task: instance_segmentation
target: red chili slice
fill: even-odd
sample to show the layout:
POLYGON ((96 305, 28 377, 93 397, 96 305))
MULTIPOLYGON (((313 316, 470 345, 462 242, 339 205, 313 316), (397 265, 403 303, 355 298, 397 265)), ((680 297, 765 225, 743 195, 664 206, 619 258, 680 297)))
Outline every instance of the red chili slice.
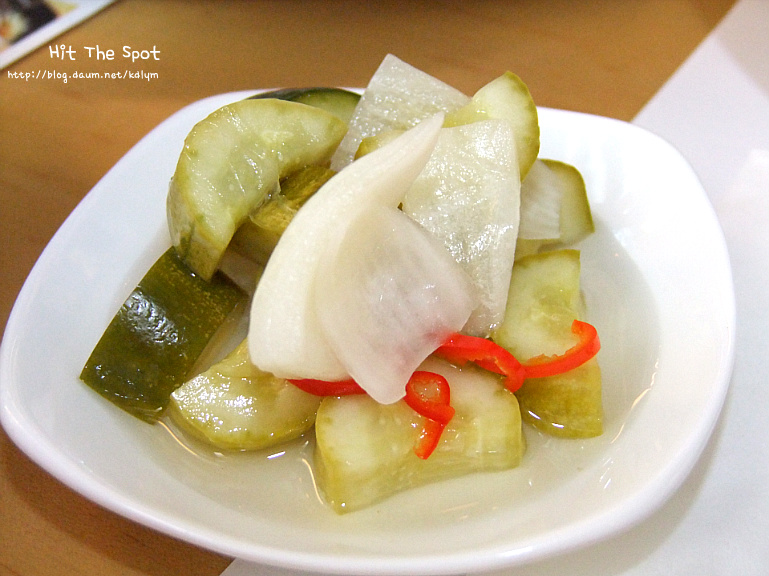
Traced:
POLYGON ((412 376, 406 386, 405 402, 417 413, 432 420, 445 424, 449 422, 453 416, 455 411, 450 404, 450 388, 446 379, 441 375, 425 371, 417 371, 412 376))
MULTIPOLYGON (((601 347, 596 329, 590 323, 574 320, 571 330, 579 339, 578 343, 563 354, 550 356, 540 355, 522 364, 506 349, 487 339, 454 333, 435 351, 436 355, 458 365, 472 362, 485 369, 504 376, 506 388, 515 393, 526 378, 540 378, 562 374, 580 366, 595 356, 601 347)), ((416 371, 407 383, 404 400, 411 408, 425 419, 421 433, 414 450, 418 457, 426 460, 437 447, 444 429, 456 412, 450 404, 450 388, 446 379, 438 374, 425 371, 416 371)), ((327 381, 311 379, 291 379, 292 384, 308 393, 319 396, 341 396, 367 393, 353 380, 327 381)))
POLYGON ((468 362, 472 362, 481 367, 492 372, 505 376, 505 385, 512 392, 518 391, 525 377, 522 365, 508 350, 485 338, 477 337, 454 333, 436 350, 435 354, 457 365, 463 365, 468 362))
POLYGON ((300 389, 308 393, 318 396, 341 396, 361 394, 367 393, 352 379, 340 381, 327 381, 312 379, 289 379, 290 382, 300 389))
POLYGON ((419 438, 414 447, 415 454, 422 459, 427 459, 437 447, 445 427, 454 415, 455 411, 450 404, 450 387, 447 380, 441 375, 425 371, 416 371, 409 380, 406 386, 405 402, 417 413, 425 418, 419 438))
MULTIPOLYGON (((423 428, 414 449, 417 456, 426 460, 437 447, 444 428, 454 415, 454 409, 450 404, 450 388, 447 380, 441 375, 425 371, 416 371, 407 382, 404 400, 415 412, 424 417, 423 428)), ((318 396, 341 396, 367 393, 352 379, 340 381, 327 381, 312 379, 292 379, 288 380, 305 392, 318 396)))
POLYGON ((574 319, 571 329, 574 334, 578 336, 579 340, 574 346, 561 355, 554 355, 550 356, 542 355, 532 358, 523 364, 524 373, 526 378, 539 378, 553 376, 567 372, 582 365, 595 356, 599 351, 601 346, 597 331, 591 324, 574 319))
POLYGON ((421 433, 417 442, 414 447, 414 452, 419 458, 424 460, 428 459, 437 447, 446 425, 431 419, 425 419, 421 433))

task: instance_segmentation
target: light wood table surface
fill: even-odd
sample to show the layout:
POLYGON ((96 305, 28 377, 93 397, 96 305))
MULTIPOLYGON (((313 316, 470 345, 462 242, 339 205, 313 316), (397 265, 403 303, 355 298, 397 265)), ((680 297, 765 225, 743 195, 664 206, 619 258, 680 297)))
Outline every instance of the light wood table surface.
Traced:
MULTIPOLYGON (((137 141, 165 118, 191 102, 213 94, 244 89, 316 85, 363 86, 388 51, 470 94, 508 68, 524 78, 539 105, 593 113, 629 121, 730 9, 734 0, 639 0, 631 2, 548 0, 427 2, 401 0, 384 2, 275 0, 271 1, 122 0, 51 42, 76 49, 76 61, 52 59, 47 45, 2 71, 0 79, 0 324, 4 327, 16 297, 34 262, 62 222, 94 185, 137 141), (125 70, 158 74, 152 80, 26 80, 10 77, 8 72, 121 72, 125 70), (131 63, 122 57, 123 45, 139 50, 158 49, 158 59, 131 63), (115 50, 113 61, 88 59, 85 46, 115 50)), ((231 560, 161 535, 104 510, 69 490, 35 465, 0 430, 0 576, 81 575, 219 575, 231 560)))

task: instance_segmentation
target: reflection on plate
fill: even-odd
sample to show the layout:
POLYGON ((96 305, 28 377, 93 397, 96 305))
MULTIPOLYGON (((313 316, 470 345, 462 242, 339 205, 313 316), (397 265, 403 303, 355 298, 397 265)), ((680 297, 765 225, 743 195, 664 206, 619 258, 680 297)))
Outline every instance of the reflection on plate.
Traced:
POLYGON ((676 151, 652 134, 619 121, 541 108, 542 156, 576 164, 586 179, 598 231, 582 244, 583 278, 589 320, 597 326, 604 344, 600 357, 605 382, 606 434, 589 441, 551 440, 527 429, 530 450, 518 470, 460 478, 406 492, 373 508, 341 517, 323 507, 315 493, 310 462, 311 447, 298 443, 269 455, 226 457, 186 450, 159 426, 151 427, 117 410, 78 381, 78 374, 107 323, 144 272, 169 244, 165 221, 165 195, 184 137, 195 122, 215 108, 245 96, 244 92, 208 98, 181 110, 142 140, 101 181, 61 227, 30 274, 7 325, 0 358, 0 417, 10 436, 31 458, 67 485, 112 510, 164 532, 232 556, 288 568, 358 574, 428 574, 470 572, 520 564, 588 544, 630 527, 662 504, 690 471, 712 430, 726 393, 733 358, 734 304, 728 256, 716 218, 694 174, 676 151))

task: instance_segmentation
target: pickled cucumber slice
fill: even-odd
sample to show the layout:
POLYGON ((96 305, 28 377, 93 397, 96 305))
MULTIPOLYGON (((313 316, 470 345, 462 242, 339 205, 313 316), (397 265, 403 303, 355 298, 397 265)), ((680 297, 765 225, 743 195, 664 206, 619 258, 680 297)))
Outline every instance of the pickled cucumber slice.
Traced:
POLYGON ((228 450, 256 450, 266 448, 298 437, 310 429, 314 423, 320 398, 304 392, 286 380, 275 377, 256 368, 248 359, 247 342, 243 341, 231 354, 204 372, 186 382, 172 393, 169 413, 171 417, 183 430, 215 447, 228 450))
POLYGON ((495 375, 470 367, 459 369, 441 361, 429 359, 422 368, 443 374, 451 385, 451 403, 457 412, 442 434, 440 444, 428 459, 422 460, 414 454, 414 446, 422 426, 422 419, 402 401, 388 405, 379 404, 367 396, 352 396, 324 399, 318 411, 316 426, 315 470, 319 489, 330 506, 339 513, 351 512, 371 505, 404 490, 429 483, 475 472, 509 469, 518 465, 525 451, 525 441, 522 434, 519 407, 514 395, 508 392, 495 375))
POLYGON ((521 180, 525 179, 532 165, 538 157, 540 144, 540 133, 537 110, 529 90, 525 83, 516 75, 511 72, 506 73, 488 83, 475 93, 470 102, 463 107, 447 114, 445 124, 448 127, 471 123, 485 118, 506 119, 512 123, 516 139, 516 144, 521 180))
POLYGON ((533 235, 522 219, 522 227, 516 250, 516 259, 539 252, 572 246, 593 233, 595 229, 585 183, 581 174, 577 168, 567 163, 548 159, 539 159, 530 173, 530 177, 522 183, 522 203, 527 194, 534 193, 548 196, 544 202, 558 202, 558 233, 533 235), (532 190, 532 188, 557 187, 557 194, 549 194, 552 190, 532 190))
POLYGON ((589 438, 599 436, 603 433, 602 384, 600 366, 595 358, 567 373, 552 377, 526 380, 523 385, 516 393, 525 422, 552 436, 567 438, 589 438))
POLYGON ((261 93, 252 97, 254 99, 272 98, 297 102, 320 108, 335 115, 348 125, 355 108, 360 100, 360 94, 344 89, 328 87, 312 87, 310 88, 290 88, 261 93))
POLYGON ((527 257, 516 263, 511 278, 508 302, 503 323, 493 334, 494 341, 506 348, 522 362, 541 354, 549 355, 562 353, 576 342, 571 330, 573 319, 582 319, 584 312, 583 302, 580 290, 580 252, 571 248, 527 257))
MULTIPOLYGON (((561 354, 577 342, 570 328, 574 319, 584 319, 584 305, 580 289, 580 254, 577 250, 565 249, 530 256, 517 260, 512 274, 509 297, 504 321, 493 334, 493 340, 507 349, 522 362, 539 355, 561 354)), ((579 368, 559 376, 526 380, 516 394, 520 403, 523 420, 538 429, 552 435, 564 437, 593 437, 601 434, 603 413, 601 391, 602 384, 598 360, 594 359, 579 368)))
POLYGON ((336 173, 325 166, 309 166, 285 178, 280 187, 280 192, 271 196, 258 210, 239 227, 231 241, 230 248, 259 264, 265 265, 283 232, 297 211, 317 190, 336 173))
POLYGON ((235 231, 269 196, 277 191, 280 179, 308 165, 327 163, 347 130, 346 124, 334 115, 318 108, 295 102, 273 99, 248 99, 222 107, 197 124, 187 137, 171 182, 167 199, 167 213, 172 242, 188 266, 205 279, 211 278, 235 231))
POLYGON ((135 288, 108 326, 82 370, 80 377, 87 385, 124 410, 146 421, 154 421, 159 417, 168 403, 171 392, 184 382, 196 361, 216 332, 239 303, 245 306, 246 294, 220 273, 207 281, 190 271, 171 247, 154 264, 135 288))

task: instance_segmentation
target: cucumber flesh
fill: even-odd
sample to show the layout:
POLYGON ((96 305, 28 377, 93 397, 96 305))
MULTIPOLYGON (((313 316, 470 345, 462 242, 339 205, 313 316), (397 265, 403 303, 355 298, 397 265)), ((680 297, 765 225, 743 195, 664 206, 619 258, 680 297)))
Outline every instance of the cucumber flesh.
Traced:
POLYGON ((320 109, 294 102, 272 99, 241 100, 219 109, 197 124, 187 136, 169 187, 167 209, 169 229, 173 243, 188 266, 207 280, 211 277, 238 227, 272 194, 277 192, 280 179, 306 166, 327 164, 347 129, 346 124, 333 115, 320 109))
POLYGON ((552 377, 526 380, 522 386, 516 393, 520 405, 524 420, 535 428, 552 436, 567 438, 589 438, 599 436, 603 433, 602 380, 599 364, 595 358, 585 364, 567 373, 552 377))
POLYGON ((476 92, 468 104, 459 109, 447 114, 445 124, 448 127, 471 123, 484 119, 504 119, 511 122, 516 136, 516 148, 521 179, 525 178, 539 154, 540 142, 540 133, 537 109, 527 86, 519 77, 511 72, 507 72, 501 76, 491 81, 476 92))
POLYGON ((394 140, 404 132, 404 130, 393 129, 384 131, 372 136, 364 138, 361 142, 355 154, 355 159, 357 159, 368 154, 394 140))
POLYGON ((541 354, 551 355, 562 353, 574 344, 575 339, 571 331, 571 324, 575 318, 582 319, 583 307, 580 289, 580 255, 577 250, 566 249, 530 256, 516 262, 512 273, 504 321, 493 334, 493 341, 506 348, 522 362, 541 354))
POLYGON ((272 98, 297 102, 319 108, 331 113, 347 124, 348 124, 355 108, 360 100, 360 94, 344 89, 328 87, 312 87, 308 88, 290 88, 261 93, 250 98, 259 99, 272 98))
POLYGON ((451 403, 457 411, 443 433, 438 447, 428 459, 423 460, 416 456, 413 449, 424 420, 403 402, 383 406, 366 396, 352 396, 324 399, 319 409, 316 424, 315 468, 318 487, 331 507, 339 513, 351 512, 371 505, 404 490, 429 483, 475 472, 510 469, 519 464, 525 451, 525 441, 522 434, 520 411, 515 396, 507 391, 496 376, 471 366, 460 369, 432 357, 423 365, 424 369, 444 374, 451 386, 451 403))
MULTIPOLYGON (((493 335, 493 341, 507 349, 521 361, 543 354, 550 355, 563 353, 577 342, 570 329, 574 319, 584 319, 584 306, 580 288, 580 254, 577 250, 565 249, 528 256, 516 262, 512 275, 508 302, 504 321, 493 335)), ((593 437, 601 434, 603 413, 601 391, 602 385, 600 369, 595 358, 579 368, 562 375, 546 378, 526 380, 516 395, 520 403, 523 420, 538 429, 555 436, 575 438, 593 437)))
POLYGON ((301 390, 289 382, 259 370, 249 361, 246 342, 244 341, 225 358, 185 383, 173 392, 169 408, 170 416, 183 430, 217 448, 232 450, 256 450, 266 448, 298 437, 313 426, 320 399, 301 390))
POLYGON ((326 167, 313 165, 305 168, 287 177, 280 185, 280 192, 272 195, 267 201, 238 228, 230 243, 230 248, 241 255, 261 265, 265 265, 284 231, 299 209, 335 172, 326 167))

